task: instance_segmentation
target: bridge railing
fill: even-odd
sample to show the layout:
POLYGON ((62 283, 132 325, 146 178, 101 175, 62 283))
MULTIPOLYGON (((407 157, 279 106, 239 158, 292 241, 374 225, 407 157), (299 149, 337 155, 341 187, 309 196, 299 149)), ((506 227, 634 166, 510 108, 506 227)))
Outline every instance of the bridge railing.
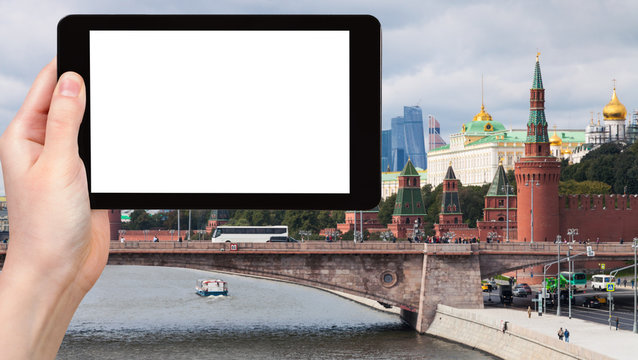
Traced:
MULTIPOLYGON (((376 242, 355 243, 347 241, 330 243, 317 241, 309 241, 301 243, 237 243, 237 251, 261 251, 274 250, 279 251, 283 250, 298 251, 314 251, 327 250, 332 251, 345 250, 386 251, 411 251, 422 252, 424 249, 424 244, 413 244, 404 242, 400 243, 376 242)), ((141 242, 127 241, 123 243, 116 241, 112 241, 110 245, 110 250, 130 250, 137 249, 142 250, 149 249, 163 250, 212 250, 231 251, 231 243, 215 243, 203 241, 177 242, 141 242)))
MULTIPOLYGON (((509 243, 480 243, 477 248, 481 251, 502 251, 527 253, 531 252, 546 253, 552 253, 556 254, 558 250, 558 245, 553 243, 545 242, 527 243, 511 242, 509 243)), ((569 246, 572 254, 586 251, 587 246, 591 246, 593 251, 597 253, 603 253, 607 254, 632 252, 631 244, 629 243, 622 244, 616 243, 583 244, 575 243, 561 243, 560 248, 561 255, 566 255, 569 246)))

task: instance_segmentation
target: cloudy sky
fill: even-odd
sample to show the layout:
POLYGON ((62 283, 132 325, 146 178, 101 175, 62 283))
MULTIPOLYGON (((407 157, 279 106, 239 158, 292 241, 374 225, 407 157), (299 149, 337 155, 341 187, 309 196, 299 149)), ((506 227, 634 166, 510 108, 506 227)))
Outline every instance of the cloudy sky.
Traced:
POLYGON ((546 95, 546 113, 548 122, 561 128, 584 128, 593 110, 595 116, 610 99, 613 79, 617 79, 617 94, 630 112, 638 106, 638 29, 636 25, 638 1, 468 1, 380 0, 201 0, 178 1, 158 0, 110 0, 106 1, 62 0, 0 0, 0 132, 4 130, 18 109, 31 83, 41 68, 56 54, 56 23, 65 15, 75 13, 103 13, 266 14, 276 13, 291 14, 312 13, 325 14, 372 14, 381 21, 383 33, 383 129, 389 128, 391 118, 402 114, 403 105, 421 105, 425 114, 434 114, 440 122, 444 138, 457 131, 481 109, 481 73, 484 77, 485 107, 494 119, 512 128, 523 128, 527 120, 530 88, 536 51, 541 51, 541 65, 546 95))

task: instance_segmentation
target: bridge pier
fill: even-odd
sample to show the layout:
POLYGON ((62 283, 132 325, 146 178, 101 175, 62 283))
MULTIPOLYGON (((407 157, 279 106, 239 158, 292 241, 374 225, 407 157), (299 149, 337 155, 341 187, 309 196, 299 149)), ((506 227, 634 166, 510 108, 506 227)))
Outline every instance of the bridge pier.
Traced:
POLYGON ((401 310, 401 317, 417 331, 422 334, 426 332, 434 318, 438 304, 448 305, 457 308, 483 308, 483 297, 480 285, 481 281, 481 272, 478 251, 478 245, 448 245, 442 246, 427 244, 423 260, 423 265, 418 312, 406 310, 401 310))

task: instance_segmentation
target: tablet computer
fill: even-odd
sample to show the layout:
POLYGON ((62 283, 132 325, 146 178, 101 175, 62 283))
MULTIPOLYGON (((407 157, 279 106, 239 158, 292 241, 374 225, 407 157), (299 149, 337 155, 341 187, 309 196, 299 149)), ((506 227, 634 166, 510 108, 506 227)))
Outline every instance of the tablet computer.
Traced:
POLYGON ((380 160, 381 56, 380 24, 374 17, 366 15, 70 15, 58 23, 58 75, 72 70, 83 76, 87 89, 87 105, 78 140, 81 157, 85 163, 92 208, 239 208, 304 209, 368 209, 378 204, 381 190, 380 160))

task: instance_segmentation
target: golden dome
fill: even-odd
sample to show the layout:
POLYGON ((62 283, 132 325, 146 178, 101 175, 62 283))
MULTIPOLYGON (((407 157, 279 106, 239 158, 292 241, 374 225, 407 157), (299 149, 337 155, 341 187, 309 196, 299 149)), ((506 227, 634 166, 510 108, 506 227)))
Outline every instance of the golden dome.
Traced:
POLYGON ((610 102, 603 108, 603 116, 605 120, 625 120, 627 111, 625 106, 619 101, 616 94, 615 87, 614 88, 612 98, 610 102))
POLYGON ((484 106, 482 103, 481 107, 481 111, 474 116, 473 121, 492 121, 492 117, 489 113, 485 112, 484 106))
POLYGON ((565 155, 566 154, 572 154, 572 150, 568 148, 563 149, 561 150, 561 154, 565 155))
POLYGON ((556 130, 554 130, 554 135, 549 138, 550 144, 550 146, 561 146, 562 144, 562 139, 556 134, 556 130))

